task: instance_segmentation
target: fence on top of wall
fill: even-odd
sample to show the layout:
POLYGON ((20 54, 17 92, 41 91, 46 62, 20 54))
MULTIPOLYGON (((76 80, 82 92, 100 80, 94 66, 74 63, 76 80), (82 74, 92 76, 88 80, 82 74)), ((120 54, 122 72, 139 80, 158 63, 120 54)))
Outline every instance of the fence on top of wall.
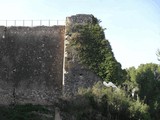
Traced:
POLYGON ((13 26, 27 26, 31 27, 40 26, 48 26, 61 25, 65 25, 65 20, 0 20, 0 26, 4 26, 8 27, 13 26))

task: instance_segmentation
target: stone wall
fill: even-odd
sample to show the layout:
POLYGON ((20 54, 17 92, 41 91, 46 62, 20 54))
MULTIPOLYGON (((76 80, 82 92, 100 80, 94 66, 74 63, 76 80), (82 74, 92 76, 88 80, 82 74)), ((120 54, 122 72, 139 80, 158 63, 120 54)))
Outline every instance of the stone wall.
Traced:
POLYGON ((74 32, 75 33, 79 31, 73 27, 78 24, 83 25, 87 23, 93 23, 95 18, 91 15, 85 15, 81 14, 66 18, 66 26, 56 26, 48 27, 44 26, 34 27, 8 27, 0 26, 0 104, 8 104, 15 103, 22 104, 27 103, 47 105, 52 104, 56 99, 56 98, 61 96, 62 92, 66 95, 74 95, 78 90, 78 88, 83 87, 87 88, 93 85, 93 84, 101 79, 85 66, 80 63, 80 59, 78 57, 78 53, 70 43, 74 36, 74 32))
POLYGON ((49 104, 53 102, 55 98, 61 94, 62 85, 62 81, 63 71, 62 72, 63 64, 63 60, 64 32, 65 26, 59 26, 47 27, 43 26, 39 27, 10 27, 6 28, 2 26, 0 28, 0 104, 21 103, 45 104, 49 104))
POLYGON ((64 55, 64 74, 63 83, 64 87, 63 90, 65 95, 68 96, 76 94, 79 88, 87 88, 92 86, 97 82, 102 80, 96 75, 86 66, 82 64, 81 65, 81 61, 78 55, 78 53, 71 44, 71 42, 74 38, 74 36, 79 32, 77 31, 79 30, 75 29, 75 25, 82 25, 89 23, 93 23, 95 19, 93 15, 86 15, 80 14, 78 15, 77 15, 69 17, 66 18, 66 28, 64 46, 65 47, 64 50, 65 50, 64 55))

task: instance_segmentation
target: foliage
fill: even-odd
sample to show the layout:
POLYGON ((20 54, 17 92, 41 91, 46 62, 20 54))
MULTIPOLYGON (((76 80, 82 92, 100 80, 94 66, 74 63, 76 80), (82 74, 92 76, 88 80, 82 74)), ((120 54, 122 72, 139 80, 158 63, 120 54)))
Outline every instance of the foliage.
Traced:
POLYGON ((159 90, 160 92, 160 66, 156 64, 150 63, 146 64, 142 64, 136 69, 133 67, 126 70, 127 72, 127 81, 126 79, 125 84, 127 84, 129 90, 133 90, 134 88, 138 88, 138 95, 140 99, 140 101, 142 101, 149 106, 149 111, 153 120, 157 120, 160 116, 160 96, 159 90))
POLYGON ((144 120, 150 119, 150 116, 148 110, 148 106, 140 101, 138 100, 134 100, 128 97, 127 96, 125 92, 126 91, 124 91, 120 89, 113 91, 112 89, 104 88, 103 86, 103 89, 99 89, 99 87, 94 87, 93 89, 93 93, 95 93, 94 91, 98 89, 99 90, 100 90, 98 94, 98 96, 101 95, 106 95, 108 99, 107 100, 109 105, 111 116, 117 116, 117 119, 124 119, 122 120, 128 119, 135 120, 142 119, 146 119, 144 120))
POLYGON ((137 72, 136 74, 136 68, 135 67, 131 67, 125 71, 127 71, 127 80, 133 83, 136 83, 136 76, 137 72))
POLYGON ((160 50, 158 48, 157 55, 159 62, 160 60, 160 50))
POLYGON ((140 65, 138 69, 137 68, 137 73, 136 80, 139 85, 140 91, 139 96, 140 94, 141 99, 146 99, 144 100, 148 103, 150 103, 150 100, 153 99, 156 94, 155 93, 159 91, 159 80, 157 78, 158 76, 156 75, 160 74, 160 66, 159 68, 157 64, 148 64, 142 65, 144 64, 140 65))
POLYGON ((136 79, 138 84, 139 84, 139 90, 140 88, 139 95, 141 99, 142 100, 150 106, 150 111, 153 117, 154 117, 156 112, 157 112, 158 108, 156 107, 159 106, 160 102, 160 96, 159 98, 160 94, 159 92, 160 90, 160 66, 156 64, 154 64, 150 63, 152 64, 147 64, 143 65, 145 64, 140 65, 138 69, 137 70, 137 75, 136 79))
POLYGON ((131 118, 133 118, 137 120, 139 119, 142 120, 147 120, 151 119, 149 116, 149 106, 148 105, 143 103, 139 100, 134 101, 136 102, 130 102, 130 105, 129 110, 131 114, 131 118))
MULTIPOLYGON (((126 70, 126 79, 124 83, 122 85, 121 83, 121 88, 127 92, 128 96, 132 96, 132 93, 134 89, 134 93, 138 93, 136 92, 140 89, 138 89, 138 84, 136 80, 136 78, 137 72, 135 67, 131 67, 127 69, 126 70)), ((135 99, 137 99, 135 95, 134 95, 135 99)))
POLYGON ((93 71, 104 80, 107 81, 111 81, 116 84, 118 84, 122 83, 123 77, 123 71, 122 71, 120 63, 118 63, 113 54, 112 49, 108 40, 105 39, 104 30, 98 23, 94 24, 76 25, 75 25, 73 29, 77 29, 78 31, 79 32, 74 32, 73 30, 71 44, 78 53, 80 60, 83 64, 85 64, 93 71))
POLYGON ((40 114, 51 114, 51 110, 50 112, 46 107, 39 105, 25 104, 27 105, 23 105, 7 106, 1 106, 0 109, 0 118, 3 120, 42 120, 42 118, 40 114))
POLYGON ((68 100, 64 107, 63 105, 63 108, 61 107, 62 110, 68 110, 66 111, 62 111, 69 113, 74 116, 76 120, 140 120, 150 120, 150 115, 148 111, 148 109, 149 107, 145 104, 138 100, 136 101, 126 96, 126 92, 120 89, 114 90, 106 87, 100 82, 93 86, 93 88, 87 89, 79 89, 79 94, 72 99, 68 100), (69 109, 64 109, 64 108, 68 108, 69 109))

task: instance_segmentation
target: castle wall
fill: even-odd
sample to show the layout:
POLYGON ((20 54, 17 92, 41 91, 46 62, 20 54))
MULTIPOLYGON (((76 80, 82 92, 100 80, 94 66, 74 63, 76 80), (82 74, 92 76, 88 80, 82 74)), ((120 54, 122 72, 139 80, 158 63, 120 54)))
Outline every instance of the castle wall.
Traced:
POLYGON ((6 105, 14 103, 21 104, 30 103, 35 104, 48 105, 52 104, 57 98, 61 96, 63 91, 63 95, 74 95, 81 87, 85 88, 90 87, 95 83, 101 79, 97 76, 86 66, 82 64, 78 56, 78 53, 70 43, 74 37, 74 34, 79 31, 73 27, 78 24, 83 25, 87 23, 92 23, 94 18, 92 15, 74 15, 76 16, 66 17, 66 26, 55 26, 49 27, 45 26, 33 27, 8 27, 0 26, 0 104, 6 105))
POLYGON ((0 28, 0 104, 22 103, 45 104, 51 104, 58 95, 61 94, 62 85, 62 81, 63 71, 62 72, 63 64, 63 60, 64 32, 65 26, 59 26, 47 27, 43 26, 37 27, 10 27, 6 28, 2 26, 0 28))
POLYGON ((71 43, 74 38, 77 33, 78 35, 78 31, 79 30, 75 29, 75 25, 85 25, 85 24, 94 22, 93 20, 95 19, 93 15, 90 15, 81 14, 77 15, 69 17, 66 18, 66 28, 64 46, 64 51, 65 49, 64 56, 64 74, 63 83, 64 89, 63 87, 64 95, 69 96, 76 94, 79 88, 86 88, 91 87, 97 82, 102 80, 85 65, 82 64, 77 51, 74 45, 71 45, 71 43))

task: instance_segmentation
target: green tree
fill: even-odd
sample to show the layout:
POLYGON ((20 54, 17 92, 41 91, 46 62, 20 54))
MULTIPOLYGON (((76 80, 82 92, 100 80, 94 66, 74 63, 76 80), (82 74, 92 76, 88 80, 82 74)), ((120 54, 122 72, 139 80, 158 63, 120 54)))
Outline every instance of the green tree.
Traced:
POLYGON ((127 92, 128 96, 131 96, 135 98, 136 100, 137 98, 137 96, 136 95, 138 91, 138 85, 136 79, 137 71, 135 67, 131 67, 127 69, 126 70, 126 78, 125 82, 121 85, 122 87, 120 88, 122 88, 127 92), (134 96, 132 96, 132 92, 134 92, 134 96))
MULTIPOLYGON (((113 90, 104 86, 101 82, 99 82, 90 89, 85 91, 84 89, 83 89, 78 92, 82 95, 87 96, 87 99, 89 99, 93 108, 91 109, 97 109, 95 110, 100 112, 98 113, 105 117, 105 119, 118 120, 150 120, 149 107, 148 105, 139 100, 134 100, 126 96, 126 92, 120 89, 116 90, 113 90)), ((96 114, 95 115, 96 117, 96 114)))
POLYGON ((157 56, 159 61, 160 61, 160 50, 158 48, 157 52, 157 56))
MULTIPOLYGON (((152 115, 153 118, 158 115, 160 114, 156 112, 160 112, 160 91, 159 93, 160 89, 160 66, 156 64, 150 63, 148 64, 144 64, 140 65, 138 69, 137 68, 137 73, 136 80, 139 86, 139 93, 140 99, 144 101, 144 102, 150 106, 150 111, 152 115)), ((159 115, 158 117, 160 117, 159 115)), ((155 119, 157 119, 156 117, 155 119)))
POLYGON ((125 71, 127 71, 127 80, 132 82, 133 83, 137 82, 136 81, 136 68, 135 67, 131 67, 125 71))
POLYGON ((159 89, 159 87, 157 86, 159 83, 159 79, 158 77, 160 73, 160 67, 156 64, 151 63, 149 64, 144 64, 140 65, 138 69, 137 68, 137 73, 136 80, 139 85, 140 91, 139 96, 140 94, 141 99, 143 99, 148 103, 150 103, 157 94, 155 93, 157 93, 157 89, 159 89))

